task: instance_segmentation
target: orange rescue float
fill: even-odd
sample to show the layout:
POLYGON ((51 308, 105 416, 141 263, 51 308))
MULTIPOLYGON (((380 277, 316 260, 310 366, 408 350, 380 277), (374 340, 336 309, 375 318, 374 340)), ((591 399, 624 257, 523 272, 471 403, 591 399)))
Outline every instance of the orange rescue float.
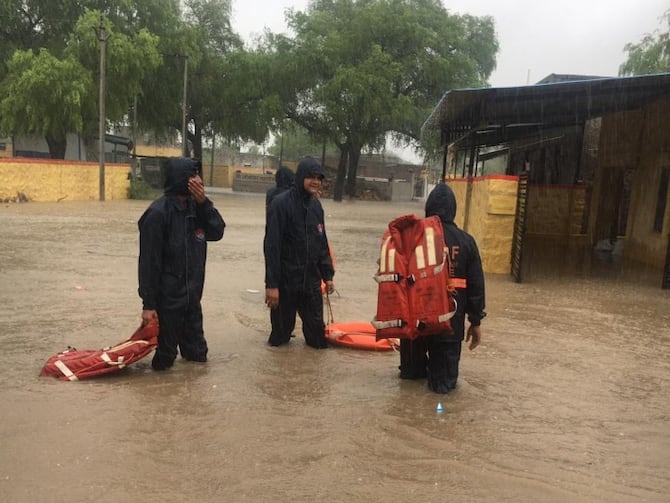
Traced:
POLYGON ((369 322, 355 322, 337 323, 331 322, 326 325, 326 337, 330 343, 334 345, 356 349, 379 351, 389 351, 399 348, 399 339, 387 338, 377 340, 375 327, 369 322))

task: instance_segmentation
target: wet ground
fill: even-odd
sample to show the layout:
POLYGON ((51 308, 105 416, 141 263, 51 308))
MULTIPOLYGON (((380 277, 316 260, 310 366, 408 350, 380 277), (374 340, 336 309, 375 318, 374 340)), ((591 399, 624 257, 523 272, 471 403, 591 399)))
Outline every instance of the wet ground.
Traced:
MULTIPOLYGON (((169 373, 152 373, 148 358, 111 377, 73 383, 37 377, 47 358, 68 346, 93 350, 125 340, 138 325, 141 305, 136 291, 137 221, 147 201, 11 204, 0 207, 0 339, 4 351, 0 371, 0 502, 197 502, 506 502, 664 502, 670 499, 670 293, 651 283, 623 281, 609 277, 546 277, 519 285, 506 276, 487 275, 488 316, 483 325, 483 345, 474 352, 464 349, 458 389, 445 397, 430 393, 423 382, 400 381, 397 376, 398 355, 334 348, 319 352, 305 346, 300 332, 287 348, 267 348, 269 317, 263 302, 263 195, 212 194, 228 226, 223 241, 211 245, 203 304, 211 360, 205 365, 178 361, 169 373), (435 412, 439 400, 446 410, 435 412)), ((331 300, 335 321, 369 321, 374 314, 376 285, 372 279, 380 236, 389 219, 406 212, 422 213, 422 205, 324 201, 326 225, 337 258, 336 296, 331 300)))

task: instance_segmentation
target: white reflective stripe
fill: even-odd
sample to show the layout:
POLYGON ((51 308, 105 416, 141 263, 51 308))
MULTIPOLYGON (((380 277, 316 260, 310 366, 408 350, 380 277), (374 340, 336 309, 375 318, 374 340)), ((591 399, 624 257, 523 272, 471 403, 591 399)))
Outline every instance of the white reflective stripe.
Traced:
POLYGON ((109 365, 111 366, 118 365, 120 369, 124 367, 124 358, 123 356, 119 356, 117 361, 113 361, 106 352, 103 352, 100 357, 104 361, 109 365))
POLYGON ((456 311, 454 311, 449 313, 441 315, 438 318, 438 322, 440 322, 441 323, 449 320, 455 315, 456 311))
POLYGON ((54 364, 61 372, 61 373, 71 381, 73 381, 78 380, 77 376, 75 376, 72 372, 62 361, 58 360, 56 360, 54 364))
POLYGON ((389 235, 384 241, 381 248, 380 257, 380 272, 386 272, 387 270, 387 249, 391 238, 389 235))
POLYGON ((428 265, 432 266, 437 264, 437 259, 435 243, 435 230, 431 227, 427 227, 425 230, 426 243, 426 247, 428 255, 428 265))
POLYGON ((395 265, 396 257, 395 259, 396 251, 396 250, 397 249, 393 248, 388 251, 388 260, 389 264, 388 265, 388 270, 389 272, 393 272, 397 269, 395 269, 395 265))
POLYGON ((142 345, 148 345, 150 342, 142 339, 127 341, 116 346, 104 348, 104 351, 114 352, 118 352, 122 350, 137 344, 142 345))
POLYGON ((451 312, 439 316, 438 319, 439 322, 444 322, 450 320, 456 314, 457 310, 457 303, 455 299, 454 300, 454 310, 451 312))
POLYGON ((387 282, 396 282, 400 279, 398 274, 380 274, 375 276, 374 280, 378 283, 387 282))
POLYGON ((421 244, 415 248, 415 253, 417 265, 417 269, 424 269, 426 266, 424 254, 424 248, 421 244))
POLYGON ((377 329, 394 328, 398 328, 403 326, 403 320, 397 319, 398 320, 382 321, 372 321, 371 324, 377 329))

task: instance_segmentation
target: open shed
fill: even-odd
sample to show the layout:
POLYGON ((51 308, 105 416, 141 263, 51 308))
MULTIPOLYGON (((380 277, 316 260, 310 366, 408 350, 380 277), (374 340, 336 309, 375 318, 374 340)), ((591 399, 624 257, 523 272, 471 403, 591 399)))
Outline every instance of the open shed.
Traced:
MULTIPOLYGON (((538 84, 518 87, 449 90, 441 99, 423 126, 424 138, 438 138, 444 153, 442 171, 445 179, 464 179, 471 185, 491 175, 517 177, 517 197, 509 260, 511 272, 519 282, 537 265, 539 256, 548 267, 567 264, 576 270, 584 270, 597 254, 609 255, 613 262, 636 262, 657 273, 663 288, 670 288, 670 207, 668 203, 670 179, 670 132, 666 124, 670 111, 670 73, 631 77, 611 78, 551 75, 538 84)), ((468 196, 473 190, 465 190, 465 211, 472 209, 468 196)))

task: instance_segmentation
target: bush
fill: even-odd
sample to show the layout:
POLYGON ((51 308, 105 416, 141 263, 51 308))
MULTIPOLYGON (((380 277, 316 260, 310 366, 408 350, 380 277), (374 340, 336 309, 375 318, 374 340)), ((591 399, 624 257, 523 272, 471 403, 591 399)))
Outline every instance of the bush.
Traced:
POLYGON ((158 194, 157 190, 152 188, 140 175, 130 178, 130 185, 128 191, 128 198, 141 200, 148 199, 152 199, 156 198, 158 194))

